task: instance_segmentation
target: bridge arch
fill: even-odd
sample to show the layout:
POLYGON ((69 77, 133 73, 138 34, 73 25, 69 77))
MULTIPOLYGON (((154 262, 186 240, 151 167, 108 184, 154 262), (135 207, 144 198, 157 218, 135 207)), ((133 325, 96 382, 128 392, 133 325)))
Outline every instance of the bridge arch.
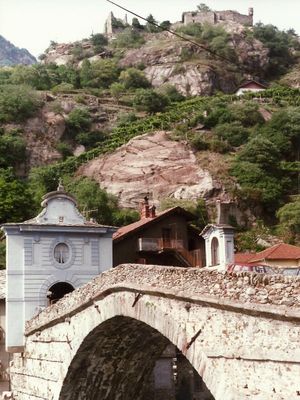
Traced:
MULTIPOLYGON (((76 346, 73 350, 73 358, 69 360, 59 395, 57 400, 77 400, 83 398, 90 400, 141 400, 152 399, 147 383, 149 383, 155 363, 169 344, 176 346, 181 353, 186 355, 188 345, 186 335, 182 336, 179 332, 182 328, 185 332, 186 327, 176 325, 178 321, 171 315, 167 315, 166 304, 155 297, 140 294, 134 290, 118 291, 93 304, 89 309, 89 316, 84 316, 85 311, 77 315, 76 327, 83 325, 77 319, 88 322, 81 331, 80 339, 77 333, 76 346), (92 308, 94 316, 90 317, 92 308)), ((206 400, 215 400, 209 391, 203 378, 203 388, 206 400)), ((193 357, 188 363, 197 371, 199 359, 193 357)), ((205 354, 201 355, 205 360, 205 354)), ((72 320, 70 326, 72 331, 72 320)), ((190 312, 184 309, 185 313, 190 312)))

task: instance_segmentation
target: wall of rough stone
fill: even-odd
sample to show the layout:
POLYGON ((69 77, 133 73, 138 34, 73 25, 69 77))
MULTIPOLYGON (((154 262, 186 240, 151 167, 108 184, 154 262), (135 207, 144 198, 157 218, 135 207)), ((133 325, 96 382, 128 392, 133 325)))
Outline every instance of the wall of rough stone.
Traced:
POLYGON ((78 400, 82 399, 121 400, 143 400, 143 382, 147 381, 156 360, 168 343, 173 343, 187 358, 202 378, 216 400, 267 399, 277 400, 296 399, 299 391, 300 359, 300 279, 280 276, 267 277, 248 274, 234 275, 221 274, 216 272, 157 266, 124 265, 99 276, 91 282, 45 310, 27 324, 27 333, 25 354, 15 357, 11 371, 13 390, 19 400, 38 398, 48 400, 78 400))

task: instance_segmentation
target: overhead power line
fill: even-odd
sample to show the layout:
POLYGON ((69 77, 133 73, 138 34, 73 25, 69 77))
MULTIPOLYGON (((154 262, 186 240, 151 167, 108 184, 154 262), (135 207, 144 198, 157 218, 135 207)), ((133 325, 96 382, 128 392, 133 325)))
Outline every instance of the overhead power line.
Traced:
POLYGON ((163 31, 166 31, 175 36, 187 42, 188 42, 205 51, 217 58, 230 64, 233 65, 243 72, 252 72, 249 70, 244 66, 239 63, 237 63, 230 59, 217 53, 209 48, 182 35, 170 29, 161 27, 160 25, 152 21, 148 21, 148 19, 122 6, 111 0, 105 0, 108 2, 125 11, 135 16, 136 17, 141 19, 155 26, 163 31))

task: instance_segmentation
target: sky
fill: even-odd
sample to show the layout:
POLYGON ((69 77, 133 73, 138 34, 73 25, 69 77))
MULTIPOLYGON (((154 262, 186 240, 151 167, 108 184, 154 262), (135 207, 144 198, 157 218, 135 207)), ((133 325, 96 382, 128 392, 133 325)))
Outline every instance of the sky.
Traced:
MULTIPOLYGON (((124 17, 124 12, 105 0, 0 0, 0 34, 19 48, 27 48, 33 55, 38 56, 48 47, 51 40, 58 42, 70 42, 89 37, 93 33, 103 32, 104 22, 110 11, 117 17, 124 17)), ((271 23, 281 29, 294 28, 300 35, 300 0, 188 0, 113 0, 126 8, 146 18, 151 12, 157 21, 169 20, 173 22, 180 20, 182 12, 196 10, 197 4, 203 2, 213 9, 218 10, 233 9, 247 15, 249 6, 254 8, 254 22, 271 23)), ((128 20, 131 21, 132 16, 128 13, 128 20)))

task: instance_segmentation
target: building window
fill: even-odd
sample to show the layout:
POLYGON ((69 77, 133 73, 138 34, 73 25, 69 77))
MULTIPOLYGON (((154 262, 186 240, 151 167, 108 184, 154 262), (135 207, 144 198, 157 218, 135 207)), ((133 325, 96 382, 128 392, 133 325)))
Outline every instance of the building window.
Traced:
POLYGON ((62 264, 63 264, 67 263, 70 257, 70 250, 68 245, 64 243, 60 243, 56 245, 54 249, 54 257, 57 263, 62 264))
POLYGON ((212 240, 211 245, 211 250, 212 262, 212 266, 219 265, 220 261, 219 260, 219 242, 217 238, 215 236, 212 240))

